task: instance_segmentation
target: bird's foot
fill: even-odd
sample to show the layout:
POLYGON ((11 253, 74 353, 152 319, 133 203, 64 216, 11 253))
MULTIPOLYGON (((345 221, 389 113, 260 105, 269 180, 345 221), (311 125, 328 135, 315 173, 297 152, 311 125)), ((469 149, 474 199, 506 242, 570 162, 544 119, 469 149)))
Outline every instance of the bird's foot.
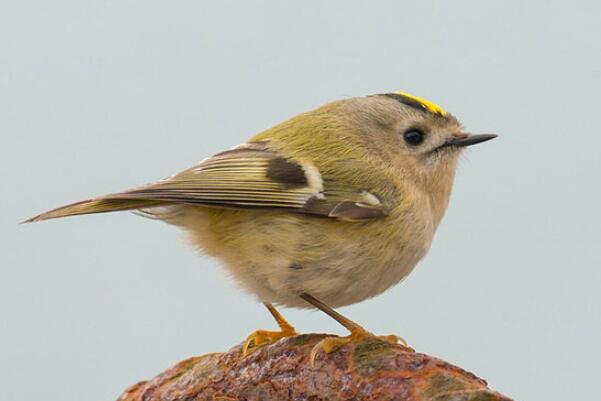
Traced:
POLYGON ((267 343, 271 343, 283 338, 290 337, 298 335, 294 328, 290 326, 289 328, 285 328, 280 331, 274 331, 258 330, 249 335, 245 341, 242 348, 242 355, 245 356, 249 354, 254 348, 257 348, 267 343))
POLYGON ((316 344, 313 348, 310 354, 310 363, 311 367, 314 367, 316 357, 319 352, 323 350, 326 353, 330 353, 352 342, 357 342, 370 337, 374 337, 389 343, 398 344, 402 344, 403 346, 407 346, 406 342, 402 337, 394 335, 380 336, 376 336, 362 328, 358 327, 357 329, 353 330, 349 336, 341 337, 334 336, 325 338, 316 344))

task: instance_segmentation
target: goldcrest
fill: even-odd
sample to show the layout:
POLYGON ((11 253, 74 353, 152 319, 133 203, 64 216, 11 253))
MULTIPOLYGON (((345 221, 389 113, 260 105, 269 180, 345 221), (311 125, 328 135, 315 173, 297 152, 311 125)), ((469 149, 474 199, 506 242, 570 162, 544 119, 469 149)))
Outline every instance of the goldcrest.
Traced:
POLYGON ((320 348, 329 351, 342 342, 370 334, 361 327, 331 308, 352 304, 380 294, 406 277, 429 250, 435 232, 446 210, 453 184, 458 158, 465 147, 492 139, 497 135, 471 135, 464 132, 458 120, 436 104, 402 92, 396 92, 335 101, 296 116, 253 137, 245 143, 212 156, 181 172, 158 182, 60 207, 27 220, 31 222, 66 216, 127 210, 180 227, 186 232, 190 242, 202 252, 217 257, 237 283, 265 304, 280 326, 279 332, 257 331, 248 337, 244 351, 265 342, 296 334, 294 328, 279 314, 274 305, 302 308, 320 308, 352 331, 348 338, 324 340, 320 348))

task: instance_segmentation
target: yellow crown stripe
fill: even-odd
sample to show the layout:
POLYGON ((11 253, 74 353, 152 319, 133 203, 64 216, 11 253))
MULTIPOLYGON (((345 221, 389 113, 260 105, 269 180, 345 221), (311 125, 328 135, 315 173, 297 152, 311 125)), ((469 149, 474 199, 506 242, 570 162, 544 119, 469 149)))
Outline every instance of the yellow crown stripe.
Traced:
POLYGON ((438 105, 425 99, 406 93, 398 91, 394 93, 411 99, 421 104, 424 108, 430 112, 438 114, 442 116, 446 116, 448 112, 438 105))

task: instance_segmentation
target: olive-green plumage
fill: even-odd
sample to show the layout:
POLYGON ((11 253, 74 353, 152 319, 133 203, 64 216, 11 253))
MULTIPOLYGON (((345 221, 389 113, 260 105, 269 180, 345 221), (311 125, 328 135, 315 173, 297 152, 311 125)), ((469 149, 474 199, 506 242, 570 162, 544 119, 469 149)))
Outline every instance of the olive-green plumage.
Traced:
POLYGON ((340 100, 299 115, 257 135, 244 144, 211 157, 180 173, 156 183, 59 208, 27 220, 34 221, 70 215, 134 209, 141 214, 179 226, 187 232, 190 242, 199 249, 220 259, 237 282, 264 302, 299 307, 310 307, 299 295, 308 293, 332 306, 348 305, 376 295, 402 280, 426 253, 449 201, 458 155, 465 146, 484 141, 495 136, 465 134, 456 119, 436 105, 410 95, 398 93, 340 100))

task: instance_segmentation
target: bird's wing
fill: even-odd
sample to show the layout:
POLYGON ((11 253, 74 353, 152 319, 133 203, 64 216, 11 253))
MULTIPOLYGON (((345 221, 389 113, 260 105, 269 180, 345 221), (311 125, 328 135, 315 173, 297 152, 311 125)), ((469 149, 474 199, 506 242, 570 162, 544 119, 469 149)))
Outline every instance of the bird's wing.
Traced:
POLYGON ((313 165, 286 158, 275 150, 269 148, 265 142, 252 142, 215 155, 186 170, 158 182, 118 193, 112 194, 62 207, 27 220, 33 221, 78 214, 95 213, 118 210, 139 209, 172 204, 202 205, 212 207, 243 209, 272 209, 349 220, 360 220, 371 219, 386 216, 386 211, 376 196, 364 190, 341 189, 329 188, 318 169, 313 165))

